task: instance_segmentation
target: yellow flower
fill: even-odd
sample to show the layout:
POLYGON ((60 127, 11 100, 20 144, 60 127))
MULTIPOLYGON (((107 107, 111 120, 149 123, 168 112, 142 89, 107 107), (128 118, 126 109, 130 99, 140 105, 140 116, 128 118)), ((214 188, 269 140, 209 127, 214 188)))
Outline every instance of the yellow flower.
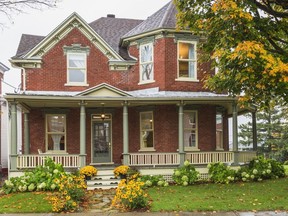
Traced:
POLYGON ((95 176, 97 173, 97 169, 95 167, 88 165, 90 166, 85 166, 80 169, 80 173, 81 175, 90 176, 95 176))
POLYGON ((115 177, 119 176, 121 174, 122 175, 126 175, 129 169, 129 166, 124 165, 120 165, 122 166, 119 166, 114 169, 114 173, 115 177))

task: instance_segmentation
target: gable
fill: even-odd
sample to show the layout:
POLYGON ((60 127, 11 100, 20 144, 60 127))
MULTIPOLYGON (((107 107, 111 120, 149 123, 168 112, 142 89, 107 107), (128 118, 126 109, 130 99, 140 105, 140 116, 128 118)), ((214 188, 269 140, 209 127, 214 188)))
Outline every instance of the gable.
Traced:
POLYGON ((52 48, 62 39, 68 34, 75 28, 76 28, 92 42, 103 54, 107 56, 109 60, 123 60, 121 56, 106 43, 107 42, 85 22, 77 13, 74 13, 71 15, 54 30, 47 36, 38 44, 31 50, 22 57, 25 59, 40 58, 52 48))
POLYGON ((105 83, 99 85, 86 90, 76 95, 79 96, 86 96, 103 97, 124 97, 131 96, 131 95, 113 86, 109 85, 105 83))

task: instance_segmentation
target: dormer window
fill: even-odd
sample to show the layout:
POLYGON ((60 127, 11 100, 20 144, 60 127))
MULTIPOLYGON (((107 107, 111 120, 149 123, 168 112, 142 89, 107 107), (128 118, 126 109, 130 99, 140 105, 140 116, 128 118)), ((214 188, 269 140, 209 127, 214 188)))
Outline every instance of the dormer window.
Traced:
POLYGON ((192 41, 190 42, 179 41, 178 44, 178 80, 183 81, 198 81, 197 78, 197 43, 192 41))
POLYGON ((151 42, 152 43, 141 44, 140 47, 140 83, 138 84, 142 84, 154 82, 154 76, 153 51, 153 43, 151 42))

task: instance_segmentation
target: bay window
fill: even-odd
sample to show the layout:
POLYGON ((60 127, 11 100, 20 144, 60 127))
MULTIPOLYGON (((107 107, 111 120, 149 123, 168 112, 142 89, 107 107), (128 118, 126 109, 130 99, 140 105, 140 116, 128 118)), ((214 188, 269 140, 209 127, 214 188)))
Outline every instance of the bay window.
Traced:
POLYGON ((146 83, 153 82, 154 80, 154 74, 153 55, 153 43, 148 43, 146 44, 141 44, 140 47, 140 84, 142 83, 146 83))
POLYGON ((197 80, 197 43, 195 42, 183 42, 179 41, 178 44, 178 79, 187 80, 197 80))

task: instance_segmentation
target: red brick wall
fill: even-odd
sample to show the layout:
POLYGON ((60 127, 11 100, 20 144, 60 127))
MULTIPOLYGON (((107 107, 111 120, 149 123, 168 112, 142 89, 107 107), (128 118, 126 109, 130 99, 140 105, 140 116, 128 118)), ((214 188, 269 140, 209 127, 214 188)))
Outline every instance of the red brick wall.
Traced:
MULTIPOLYGON (((105 82, 123 90, 134 90, 154 87, 158 87, 162 90, 193 91, 207 91, 202 88, 203 84, 202 80, 204 76, 204 72, 213 73, 209 70, 210 64, 208 63, 198 64, 198 69, 197 76, 200 82, 190 82, 176 81, 177 75, 177 43, 175 43, 173 38, 165 38, 157 39, 154 44, 154 74, 155 82, 153 83, 139 85, 139 64, 134 65, 127 71, 109 71, 108 58, 100 51, 76 28, 60 41, 43 56, 43 63, 41 69, 26 69, 26 84, 27 90, 58 91, 81 91, 105 82), (87 81, 89 86, 67 86, 63 85, 67 82, 67 76, 66 55, 64 55, 63 46, 70 46, 73 44, 80 44, 84 47, 90 47, 90 51, 87 57, 87 81)), ((129 53, 136 58, 139 59, 139 50, 136 44, 129 48, 129 53)))
MULTIPOLYGON (((178 107, 175 105, 166 106, 165 105, 152 107, 151 109, 143 107, 139 108, 135 107, 129 107, 128 111, 129 125, 129 152, 138 152, 140 149, 140 112, 144 111, 153 110, 154 118, 154 145, 157 152, 176 152, 178 148, 178 107)), ((201 151, 213 151, 216 147, 216 108, 213 106, 208 106, 202 105, 197 108, 198 112, 198 145, 201 151)), ((32 109, 30 113, 30 130, 31 154, 36 154, 40 148, 45 153, 45 112, 40 109, 32 109)), ((68 110, 66 117, 67 135, 67 152, 71 154, 80 154, 80 145, 79 133, 80 129, 79 114, 80 110, 77 108, 68 110)), ((123 121, 122 108, 113 109, 112 126, 113 163, 120 164, 123 150, 123 121)), ((86 140, 87 164, 91 162, 91 113, 88 109, 86 112, 86 140)), ((224 131, 226 131, 227 126, 224 125, 224 131)))

